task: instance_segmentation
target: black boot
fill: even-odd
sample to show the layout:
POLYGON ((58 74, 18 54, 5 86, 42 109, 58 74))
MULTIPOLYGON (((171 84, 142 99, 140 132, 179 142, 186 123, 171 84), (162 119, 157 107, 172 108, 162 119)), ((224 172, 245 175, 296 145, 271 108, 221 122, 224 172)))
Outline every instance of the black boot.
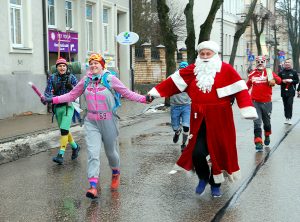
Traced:
POLYGON ((178 142, 180 134, 182 130, 180 127, 176 132, 175 130, 175 133, 173 137, 173 142, 176 143, 178 142))
POLYGON ((77 148, 76 149, 72 149, 72 154, 71 159, 74 160, 77 158, 80 150, 80 147, 77 143, 77 148))
POLYGON ((53 161, 59 164, 59 165, 63 164, 63 158, 62 154, 59 154, 55 157, 53 157, 53 161))

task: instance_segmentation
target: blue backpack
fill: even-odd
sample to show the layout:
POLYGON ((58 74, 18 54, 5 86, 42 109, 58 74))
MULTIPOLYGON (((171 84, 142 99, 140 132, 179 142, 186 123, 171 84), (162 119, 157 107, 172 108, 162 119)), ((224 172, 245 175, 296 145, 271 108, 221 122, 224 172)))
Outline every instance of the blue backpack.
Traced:
MULTIPOLYGON (((102 75, 101 80, 101 84, 111 91, 114 97, 115 102, 115 106, 113 108, 113 112, 116 113, 116 111, 121 105, 121 94, 117 92, 114 89, 113 90, 109 84, 109 81, 107 79, 108 75, 112 75, 117 76, 117 73, 114 71, 107 71, 102 75)), ((90 78, 87 77, 85 80, 84 88, 83 92, 86 89, 90 81, 90 78)))

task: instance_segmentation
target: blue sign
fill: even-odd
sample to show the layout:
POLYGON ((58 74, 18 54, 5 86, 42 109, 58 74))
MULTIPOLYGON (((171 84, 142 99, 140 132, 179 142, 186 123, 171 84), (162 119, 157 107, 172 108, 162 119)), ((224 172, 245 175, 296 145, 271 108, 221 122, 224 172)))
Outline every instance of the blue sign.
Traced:
POLYGON ((279 57, 278 55, 279 60, 285 60, 285 56, 284 55, 280 55, 279 57))
POLYGON ((252 61, 251 62, 255 60, 255 56, 253 55, 248 55, 248 61, 252 61))

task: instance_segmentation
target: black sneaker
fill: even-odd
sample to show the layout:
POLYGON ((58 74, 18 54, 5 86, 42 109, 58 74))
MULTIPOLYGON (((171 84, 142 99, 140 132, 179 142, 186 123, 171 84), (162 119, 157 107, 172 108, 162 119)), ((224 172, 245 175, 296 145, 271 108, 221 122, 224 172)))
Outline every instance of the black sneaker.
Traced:
POLYGON ((261 143, 255 143, 256 152, 263 152, 263 144, 261 143))
POLYGON ((52 160, 60 165, 64 164, 63 163, 63 158, 62 154, 58 154, 55 158, 54 156, 52 160))
POLYGON ((270 144, 270 136, 265 136, 264 144, 267 146, 270 144))
POLYGON ((173 142, 176 143, 178 142, 180 134, 182 130, 180 127, 175 133, 173 137, 173 142))
POLYGON ((77 144, 77 148, 76 149, 72 149, 72 154, 71 159, 74 160, 77 158, 80 150, 80 148, 79 144, 77 144))

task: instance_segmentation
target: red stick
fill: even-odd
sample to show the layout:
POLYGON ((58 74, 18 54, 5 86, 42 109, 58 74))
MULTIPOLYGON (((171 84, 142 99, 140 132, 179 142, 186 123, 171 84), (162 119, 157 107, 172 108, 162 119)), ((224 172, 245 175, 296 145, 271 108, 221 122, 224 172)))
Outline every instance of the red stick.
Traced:
POLYGON ((39 97, 42 98, 43 96, 39 90, 32 82, 28 82, 29 86, 30 84, 32 88, 39 97))

